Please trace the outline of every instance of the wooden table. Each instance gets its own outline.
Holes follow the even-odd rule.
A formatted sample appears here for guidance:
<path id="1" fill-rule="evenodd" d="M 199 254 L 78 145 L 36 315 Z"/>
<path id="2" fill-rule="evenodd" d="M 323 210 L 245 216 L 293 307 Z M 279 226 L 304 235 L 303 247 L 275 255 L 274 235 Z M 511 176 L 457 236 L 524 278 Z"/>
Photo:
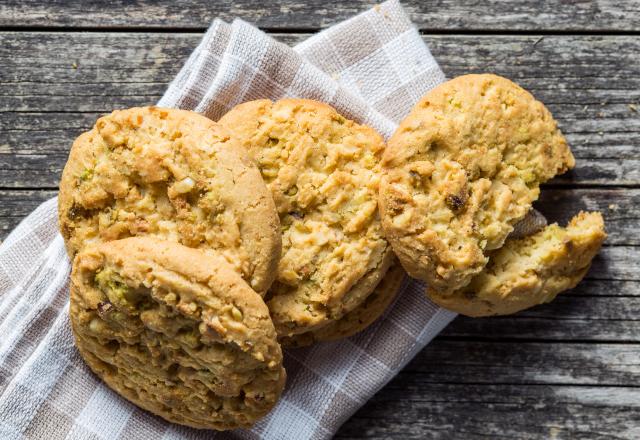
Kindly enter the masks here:
<path id="1" fill-rule="evenodd" d="M 515 79 L 549 106 L 567 137 L 577 159 L 576 169 L 545 186 L 538 206 L 549 218 L 563 222 L 583 208 L 603 211 L 610 237 L 584 282 L 552 303 L 509 317 L 486 319 L 459 318 L 342 428 L 337 438 L 511 438 L 640 438 L 640 0 L 605 0 L 591 1 L 539 0 L 496 1 L 408 0 L 404 4 L 448 77 L 487 70 Z M 35 206 L 56 194 L 57 183 L 72 140 L 103 114 L 115 108 L 155 103 L 214 17 L 230 20 L 236 16 L 250 20 L 288 44 L 297 42 L 320 29 L 371 6 L 370 1 L 350 1 L 346 7 L 319 0 L 300 1 L 242 0 L 233 2 L 152 0 L 76 0 L 51 2 L 44 0 L 1 0 L 0 9 L 0 226 L 3 238 Z"/>

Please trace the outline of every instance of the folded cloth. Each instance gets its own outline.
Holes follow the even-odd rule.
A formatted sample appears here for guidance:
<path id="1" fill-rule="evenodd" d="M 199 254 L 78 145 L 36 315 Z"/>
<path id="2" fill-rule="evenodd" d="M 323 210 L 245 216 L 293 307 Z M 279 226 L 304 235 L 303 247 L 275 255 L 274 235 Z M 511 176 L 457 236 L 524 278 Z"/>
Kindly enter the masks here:
<path id="1" fill-rule="evenodd" d="M 277 407 L 252 429 L 216 434 L 170 424 L 138 408 L 116 395 L 91 374 L 75 350 L 68 318 L 68 278 L 70 267 L 57 227 L 55 198 L 42 204 L 13 231 L 0 248 L 0 438 L 87 439 L 210 438 L 329 439 L 347 419 L 397 373 L 456 315 L 427 301 L 422 283 L 407 279 L 394 305 L 369 329 L 348 339 L 285 352 L 288 385 Z M 325 101 L 349 118 L 373 126 L 387 138 L 394 130 L 398 122 L 424 93 L 445 80 L 443 73 L 397 1 L 389 1 L 312 37 L 292 49 L 239 19 L 230 25 L 216 19 L 158 104 L 195 110 L 216 120 L 237 103 L 259 98 L 301 97 Z"/>

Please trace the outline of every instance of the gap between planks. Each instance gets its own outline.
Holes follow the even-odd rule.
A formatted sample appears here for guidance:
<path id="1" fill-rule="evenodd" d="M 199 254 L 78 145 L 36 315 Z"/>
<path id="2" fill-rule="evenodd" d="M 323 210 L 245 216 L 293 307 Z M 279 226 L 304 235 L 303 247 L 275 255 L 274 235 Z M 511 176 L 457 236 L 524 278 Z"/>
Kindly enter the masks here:
<path id="1" fill-rule="evenodd" d="M 147 26 L 143 27 L 133 26 L 114 26 L 96 27 L 74 26 L 34 26 L 6 25 L 0 27 L 0 32 L 49 33 L 117 33 L 158 34 L 200 34 L 206 32 L 207 27 L 163 27 Z M 427 29 L 419 29 L 420 35 L 464 35 L 468 36 L 479 35 L 503 35 L 526 36 L 640 36 L 640 30 L 535 30 L 531 29 L 517 30 L 512 30 L 496 28 L 476 29 L 457 29 L 431 28 Z M 259 27 L 263 32 L 274 35 L 283 34 L 312 35 L 322 31 L 327 28 L 287 28 Z"/>

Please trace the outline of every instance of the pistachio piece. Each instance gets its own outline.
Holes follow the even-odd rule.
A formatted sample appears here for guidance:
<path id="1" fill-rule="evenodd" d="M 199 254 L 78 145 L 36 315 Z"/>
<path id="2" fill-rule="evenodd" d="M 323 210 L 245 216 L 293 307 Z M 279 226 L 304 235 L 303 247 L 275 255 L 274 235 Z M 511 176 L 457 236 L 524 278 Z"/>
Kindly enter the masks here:
<path id="1" fill-rule="evenodd" d="M 176 192 L 180 194 L 184 194 L 189 192 L 193 189 L 195 185 L 195 181 L 190 177 L 187 177 L 175 183 L 174 183 L 173 187 Z"/>

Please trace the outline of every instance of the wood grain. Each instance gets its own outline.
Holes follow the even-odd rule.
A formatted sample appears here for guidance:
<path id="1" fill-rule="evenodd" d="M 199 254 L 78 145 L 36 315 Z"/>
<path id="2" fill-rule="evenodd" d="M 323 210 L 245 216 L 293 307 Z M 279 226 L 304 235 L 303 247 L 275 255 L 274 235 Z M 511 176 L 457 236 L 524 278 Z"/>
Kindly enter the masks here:
<path id="1" fill-rule="evenodd" d="M 466 439 L 608 439 L 630 440 L 640 437 L 640 427 L 637 421 L 640 414 L 640 389 L 634 386 L 617 387 L 599 386 L 496 384 L 476 384 L 424 383 L 420 376 L 402 372 L 348 421 L 334 438 L 341 439 Z"/>
<path id="2" fill-rule="evenodd" d="M 35 189 L 37 190 L 0 190 L 0 236 L 3 240 L 16 225 L 40 204 L 56 195 L 58 191 L 44 190 Z"/>
<path id="3" fill-rule="evenodd" d="M 498 439 L 631 439 L 640 437 L 640 426 L 637 421 L 640 414 L 640 388 L 636 385 L 640 372 L 639 344 L 518 342 L 451 340 L 441 337 L 432 342 L 392 381 L 348 421 L 337 434 L 336 439 Z"/>
<path id="4" fill-rule="evenodd" d="M 432 342 L 406 366 L 403 373 L 420 376 L 422 383 L 491 384 L 514 384 L 531 385 L 535 384 L 621 386 L 632 384 L 640 375 L 640 359 L 637 355 L 640 351 L 640 344 L 565 342 L 562 346 L 562 350 L 557 350 L 557 345 L 544 342 L 522 342 L 515 344 L 510 341 L 477 341 L 471 342 L 440 337 Z M 468 375 L 467 369 L 470 364 L 475 366 L 473 376 Z"/>
<path id="5" fill-rule="evenodd" d="M 574 294 L 561 294 L 551 303 L 533 308 L 513 315 L 483 319 L 459 317 L 443 331 L 442 335 L 462 339 L 480 339 L 509 341 L 534 340 L 555 341 L 559 343 L 570 341 L 613 342 L 640 342 L 640 321 L 637 316 L 640 311 L 640 299 L 636 297 L 623 297 L 619 296 L 605 297 L 582 296 L 581 292 L 594 289 L 593 280 L 586 280 L 574 289 Z"/>
<path id="6" fill-rule="evenodd" d="M 205 28 L 216 17 L 229 21 L 239 17 L 271 30 L 291 28 L 314 31 L 350 17 L 371 7 L 375 2 L 368 0 L 329 3 L 319 0 L 280 0 L 265 2 L 250 0 L 219 1 L 191 0 L 186 8 L 183 3 L 169 0 L 117 0 L 108 2 L 96 0 L 73 0 L 50 2 L 39 0 L 5 0 L 0 7 L 0 26 L 52 26 L 57 27 L 74 26 L 98 28 L 115 28 L 198 29 Z M 480 1 L 436 0 L 425 3 L 419 0 L 403 0 L 403 4 L 416 26 L 425 31 L 478 30 L 544 30 L 637 31 L 640 26 L 640 5 L 634 0 L 565 1 L 561 0 L 514 0 L 507 2 L 496 0 Z"/>
<path id="7" fill-rule="evenodd" d="M 71 38 L 61 33 L 0 32 L 0 128 L 0 188 L 55 187 L 72 141 L 82 131 L 88 129 L 99 115 L 116 108 L 150 104 L 157 100 L 200 38 L 199 34 L 120 33 L 78 33 Z M 640 139 L 640 63 L 631 63 L 610 57 L 612 53 L 640 54 L 640 38 L 624 36 L 547 36 L 540 42 L 538 36 L 475 36 L 441 35 L 424 37 L 448 76 L 454 76 L 468 72 L 491 71 L 513 78 L 545 102 L 556 116 L 578 159 L 577 169 L 555 180 L 558 184 L 581 185 L 640 185 L 640 156 L 636 153 Z M 278 38 L 291 44 L 306 37 L 299 34 L 279 34 Z"/>

